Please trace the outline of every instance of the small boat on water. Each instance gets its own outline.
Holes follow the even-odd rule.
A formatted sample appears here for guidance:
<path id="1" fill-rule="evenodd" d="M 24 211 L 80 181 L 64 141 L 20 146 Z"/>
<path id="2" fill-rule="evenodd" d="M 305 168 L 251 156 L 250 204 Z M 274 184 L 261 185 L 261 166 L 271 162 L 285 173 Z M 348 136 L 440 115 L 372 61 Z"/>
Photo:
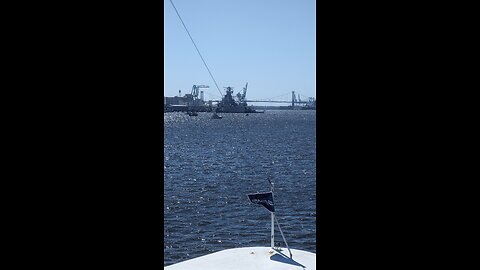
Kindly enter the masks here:
<path id="1" fill-rule="evenodd" d="M 198 113 L 194 111 L 189 111 L 187 114 L 190 116 L 198 116 Z"/>
<path id="2" fill-rule="evenodd" d="M 219 115 L 215 112 L 214 112 L 212 116 L 212 119 L 222 119 L 223 117 Z"/>

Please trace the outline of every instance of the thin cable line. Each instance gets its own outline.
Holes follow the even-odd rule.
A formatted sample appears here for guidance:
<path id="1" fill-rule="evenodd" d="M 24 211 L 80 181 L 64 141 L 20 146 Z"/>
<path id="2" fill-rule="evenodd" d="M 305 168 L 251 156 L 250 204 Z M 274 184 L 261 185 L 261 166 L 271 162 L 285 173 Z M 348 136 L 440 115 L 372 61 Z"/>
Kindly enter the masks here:
<path id="1" fill-rule="evenodd" d="M 209 68 L 199 50 L 197 46 L 189 32 L 187 28 L 178 11 L 172 1 L 173 0 L 170 0 L 170 1 L 176 12 L 184 27 L 191 40 L 197 51 L 200 57 L 208 71 L 218 90 L 219 91 L 221 96 L 223 96 L 223 95 L 219 88 L 217 83 L 212 74 Z"/>

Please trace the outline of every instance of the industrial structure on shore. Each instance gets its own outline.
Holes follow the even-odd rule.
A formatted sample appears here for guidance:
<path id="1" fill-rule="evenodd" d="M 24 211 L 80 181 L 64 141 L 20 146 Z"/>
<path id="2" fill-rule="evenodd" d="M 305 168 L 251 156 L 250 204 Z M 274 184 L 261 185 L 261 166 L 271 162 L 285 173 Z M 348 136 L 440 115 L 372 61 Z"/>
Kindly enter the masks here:
<path id="1" fill-rule="evenodd" d="M 226 93 L 220 101 L 211 100 L 205 103 L 204 96 L 204 92 L 199 90 L 200 89 L 209 88 L 209 86 L 201 85 L 193 85 L 191 93 L 181 97 L 181 90 L 179 90 L 179 96 L 171 97 L 164 97 L 165 112 L 185 111 L 188 112 L 211 112 L 213 111 L 219 113 L 258 113 L 259 111 L 254 110 L 252 106 L 248 106 L 246 102 L 246 94 L 248 86 L 248 82 L 242 92 L 234 96 L 233 87 L 225 87 Z"/>
<path id="2" fill-rule="evenodd" d="M 204 97 L 204 91 L 199 90 L 202 89 L 209 88 L 209 86 L 203 85 L 193 85 L 192 90 L 190 94 L 185 94 L 182 98 L 181 94 L 181 90 L 179 90 L 179 95 L 172 97 L 164 97 L 164 111 L 167 112 L 183 111 L 210 112 L 213 110 L 212 101 L 205 102 Z"/>
<path id="3" fill-rule="evenodd" d="M 292 91 L 292 101 L 270 100 L 247 100 L 246 95 L 248 86 L 248 82 L 241 92 L 234 95 L 233 87 L 225 87 L 225 94 L 222 98 L 222 100 L 213 100 L 205 101 L 204 96 L 204 91 L 199 89 L 205 89 L 210 87 L 206 85 L 193 85 L 191 93 L 186 94 L 182 97 L 182 93 L 179 89 L 179 95 L 172 97 L 164 97 L 164 112 L 206 112 L 229 113 L 261 113 L 265 111 L 256 111 L 255 108 L 259 108 L 261 106 L 249 106 L 246 102 L 275 103 L 287 103 L 291 106 L 266 106 L 261 108 L 268 109 L 281 109 L 292 110 L 299 109 L 316 110 L 316 102 L 315 98 L 309 97 L 307 101 L 303 100 Z"/>

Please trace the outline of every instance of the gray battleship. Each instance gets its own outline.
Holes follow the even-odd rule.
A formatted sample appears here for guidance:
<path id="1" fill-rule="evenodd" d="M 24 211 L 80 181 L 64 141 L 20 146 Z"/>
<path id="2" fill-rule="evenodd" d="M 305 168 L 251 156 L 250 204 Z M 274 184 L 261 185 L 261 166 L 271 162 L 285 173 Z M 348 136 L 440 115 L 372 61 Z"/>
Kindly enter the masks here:
<path id="1" fill-rule="evenodd" d="M 243 89 L 243 93 L 238 93 L 235 98 L 233 94 L 233 87 L 226 87 L 226 94 L 218 104 L 215 110 L 218 113 L 262 113 L 265 111 L 256 111 L 252 106 L 248 106 L 246 100 L 246 94 L 248 86 L 248 82 Z"/>

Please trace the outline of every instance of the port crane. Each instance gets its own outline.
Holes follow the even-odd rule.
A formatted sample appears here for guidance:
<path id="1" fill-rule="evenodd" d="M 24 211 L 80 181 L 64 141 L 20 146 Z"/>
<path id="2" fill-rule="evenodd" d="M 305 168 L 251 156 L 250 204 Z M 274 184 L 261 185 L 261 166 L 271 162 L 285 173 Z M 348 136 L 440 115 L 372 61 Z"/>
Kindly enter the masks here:
<path id="1" fill-rule="evenodd" d="M 245 103 L 246 99 L 246 95 L 248 86 L 248 82 L 247 82 L 245 87 L 243 89 L 243 93 L 237 93 L 237 97 L 239 102 L 241 103 Z"/>
<path id="2" fill-rule="evenodd" d="M 201 98 L 199 98 L 199 91 L 201 89 L 205 89 L 210 87 L 207 85 L 193 85 L 192 89 L 191 94 L 193 98 L 193 101 L 195 105 L 198 103 Z"/>

